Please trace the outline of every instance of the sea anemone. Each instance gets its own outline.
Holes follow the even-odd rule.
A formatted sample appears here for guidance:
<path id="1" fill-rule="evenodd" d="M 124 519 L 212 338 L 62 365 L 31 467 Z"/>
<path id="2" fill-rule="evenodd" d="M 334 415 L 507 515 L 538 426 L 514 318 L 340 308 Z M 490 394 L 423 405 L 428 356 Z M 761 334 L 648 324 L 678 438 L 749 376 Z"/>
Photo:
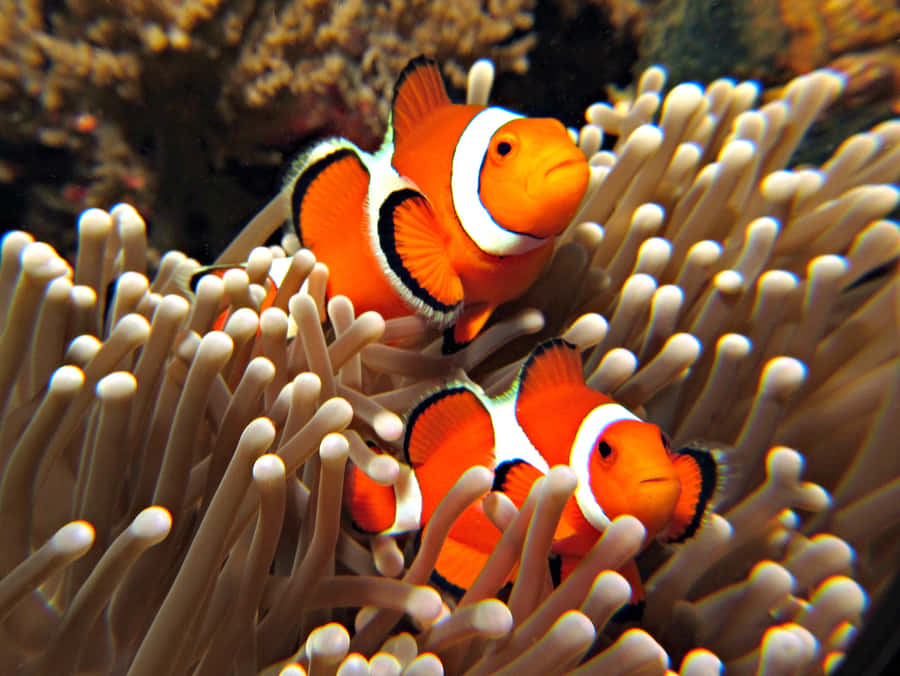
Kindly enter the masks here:
<path id="1" fill-rule="evenodd" d="M 900 402 L 897 259 L 900 230 L 884 218 L 896 207 L 900 154 L 900 122 L 889 122 L 848 140 L 821 169 L 784 169 L 804 132 L 842 87 L 840 77 L 823 71 L 796 79 L 776 101 L 753 110 L 757 87 L 747 82 L 676 86 L 663 98 L 664 72 L 656 67 L 642 76 L 632 102 L 616 107 L 594 104 L 576 138 L 592 166 L 592 189 L 543 277 L 461 352 L 442 356 L 437 333 L 415 316 L 386 321 L 371 311 L 357 316 L 349 299 L 324 297 L 328 271 L 290 237 L 276 247 L 259 246 L 281 217 L 281 198 L 234 242 L 226 257 L 247 267 L 200 279 L 193 294 L 181 284 L 199 265 L 178 252 L 167 252 L 149 280 L 144 222 L 127 204 L 81 214 L 75 268 L 24 232 L 5 236 L 0 263 L 0 424 L 4 469 L 0 493 L 0 660 L 26 673 L 359 674 L 664 673 L 669 666 L 683 674 L 777 674 L 834 667 L 863 621 L 868 596 L 879 597 L 899 563 L 900 467 L 891 440 Z M 721 502 L 693 539 L 676 548 L 650 547 L 637 561 L 648 582 L 646 615 L 638 627 L 610 622 L 630 593 L 618 570 L 641 549 L 644 528 L 631 516 L 617 518 L 566 581 L 554 590 L 545 563 L 558 510 L 574 489 L 571 471 L 560 466 L 539 482 L 521 509 L 494 492 L 483 506 L 504 535 L 475 583 L 457 603 L 428 586 L 430 571 L 454 518 L 490 490 L 491 473 L 480 466 L 467 471 L 441 503 L 421 537 L 360 536 L 341 514 L 342 483 L 348 461 L 383 485 L 395 483 L 405 470 L 395 459 L 408 407 L 450 379 L 470 378 L 492 395 L 506 390 L 538 335 L 561 335 L 583 351 L 586 381 L 665 428 L 677 442 L 713 445 L 729 458 Z M 273 307 L 258 312 L 273 257 L 292 257 Z M 481 62 L 471 72 L 470 99 L 487 100 L 492 69 Z M 520 572 L 507 597 L 494 597 L 515 565 Z M 390 452 L 376 455 L 367 439 Z"/>

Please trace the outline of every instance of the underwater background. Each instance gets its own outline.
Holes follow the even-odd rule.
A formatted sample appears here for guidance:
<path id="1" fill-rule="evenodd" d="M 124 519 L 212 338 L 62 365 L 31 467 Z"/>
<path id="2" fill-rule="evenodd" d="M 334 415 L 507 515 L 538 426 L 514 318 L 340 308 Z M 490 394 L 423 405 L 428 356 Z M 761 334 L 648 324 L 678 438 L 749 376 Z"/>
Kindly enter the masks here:
<path id="1" fill-rule="evenodd" d="M 49 243 L 78 274 L 44 251 L 14 263 L 29 244 L 11 237 L 0 268 L 0 393 L 0 462 L 7 463 L 0 491 L 0 521 L 11 544 L 0 556 L 0 608 L 5 619 L 0 662 L 38 673 L 208 673 L 363 674 L 512 673 L 540 663 L 542 673 L 717 673 L 723 662 L 729 674 L 836 673 L 860 629 L 896 628 L 897 618 L 872 615 L 900 566 L 900 470 L 896 416 L 900 414 L 900 236 L 896 226 L 900 165 L 900 3 L 884 0 L 498 0 L 453 2 L 277 0 L 0 0 L 0 227 Z M 205 393 L 191 409 L 179 393 L 220 308 L 253 305 L 222 293 L 205 307 L 189 296 L 182 308 L 163 256 L 172 249 L 207 265 L 280 189 L 292 158 L 321 138 L 337 134 L 373 151 L 384 137 L 395 79 L 409 59 L 423 53 L 438 60 L 454 101 L 464 101 L 469 67 L 487 57 L 497 68 L 489 102 L 529 115 L 554 116 L 581 133 L 579 145 L 603 156 L 594 166 L 612 169 L 639 124 L 660 122 L 659 104 L 678 83 L 693 82 L 727 100 L 745 79 L 760 83 L 754 109 L 822 94 L 802 140 L 783 134 L 786 171 L 764 189 L 764 172 L 737 181 L 748 216 L 726 204 L 728 226 L 712 224 L 703 239 L 722 241 L 721 262 L 688 261 L 693 239 L 616 200 L 630 190 L 690 222 L 692 169 L 674 170 L 652 188 L 632 177 L 601 195 L 586 214 L 587 227 L 571 227 L 550 269 L 522 301 L 499 313 L 494 332 L 452 362 L 435 358 L 425 327 L 387 323 L 387 336 L 410 341 L 404 354 L 390 354 L 377 327 L 333 347 L 350 322 L 328 313 L 322 296 L 282 314 L 324 320 L 317 329 L 300 330 L 305 348 L 320 343 L 358 369 L 357 379 L 305 353 L 275 329 L 281 348 L 255 341 L 260 323 L 232 330 L 236 357 L 209 339 L 211 375 L 190 382 Z M 235 448 L 243 430 L 258 456 L 273 442 L 255 414 L 272 417 L 288 475 L 331 488 L 344 466 L 315 447 L 347 427 L 352 460 L 367 459 L 360 435 L 376 437 L 420 396 L 459 368 L 499 393 L 537 338 L 563 334 L 585 352 L 587 376 L 662 426 L 742 448 L 755 462 L 725 516 L 739 535 L 726 545 L 725 518 L 716 517 L 681 558 L 654 547 L 639 562 L 650 578 L 647 619 L 631 628 L 605 626 L 615 609 L 616 581 L 592 578 L 549 609 L 535 601 L 509 623 L 531 629 L 504 643 L 504 610 L 482 598 L 478 617 L 442 607 L 455 621 L 448 637 L 434 630 L 421 576 L 358 592 L 358 607 L 405 594 L 394 611 L 408 613 L 400 625 L 349 644 L 353 617 L 310 593 L 282 636 L 274 630 L 291 611 L 276 602 L 315 589 L 309 568 L 320 565 L 328 593 L 336 595 L 347 571 L 369 582 L 390 570 L 397 546 L 348 536 L 335 515 L 330 555 L 301 557 L 313 533 L 287 534 L 316 517 L 313 501 L 289 482 L 287 507 L 233 505 L 246 530 L 200 529 L 225 468 L 221 447 Z M 90 555 L 64 574 L 57 571 L 85 552 L 85 532 L 44 561 L 41 547 L 69 519 L 84 518 L 90 462 L 102 411 L 119 411 L 123 429 L 108 429 L 136 466 L 116 466 L 135 496 L 106 497 L 111 514 Z M 167 536 L 173 522 L 146 505 L 163 503 L 135 449 L 176 447 L 169 429 L 190 435 L 196 465 L 182 467 L 171 502 L 176 526 L 165 550 L 149 562 L 138 556 Z M 200 616 L 156 634 L 140 668 L 131 663 L 168 590 L 215 577 L 217 588 L 194 595 Z M 166 297 L 171 317 L 149 392 L 120 375 L 151 372 L 139 358 L 152 333 L 136 320 L 111 341 L 121 318 L 154 317 Z M 29 472 L 45 482 L 22 500 L 8 467 L 23 438 L 53 450 L 63 469 L 38 456 Z M 75 224 L 83 210 L 131 204 L 112 213 L 106 233 L 87 247 Z M 232 600 L 258 624 L 252 649 L 246 639 L 214 652 L 250 626 L 240 619 L 217 637 L 214 619 Z M 257 380 L 261 410 L 225 419 L 239 383 Z M 122 567 L 101 590 L 88 585 L 107 545 Z M 716 127 L 695 163 L 704 167 L 734 138 Z M 67 275 L 98 292 L 90 305 L 52 281 Z M 218 536 L 228 547 L 202 564 L 186 553 Z M 133 519 L 149 533 L 128 551 L 114 549 Z M 666 235 L 675 245 L 662 262 L 640 243 Z M 59 422 L 67 437 L 41 437 L 31 420 Z M 354 405 L 354 421 L 324 400 L 329 389 Z M 267 581 L 238 595 L 234 584 L 252 569 Z M 796 223 L 823 228 L 809 237 L 775 238 Z M 824 67 L 840 76 L 787 86 L 795 78 Z M 259 484 L 284 482 L 284 468 L 261 467 Z M 133 277 L 115 293 L 111 284 L 121 272 L 146 274 L 145 287 Z M 257 532 L 268 536 L 269 560 L 254 560 Z M 172 636 L 181 637 L 163 672 L 157 659 Z M 298 365 L 319 375 L 324 390 L 298 380 Z M 250 366 L 262 353 L 278 367 L 268 376 Z M 530 643 L 543 639 L 552 663 L 537 662 Z M 415 542 L 399 542 L 408 568 L 414 571 Z M 189 433 L 183 427 L 207 408 L 208 421 Z M 610 561 L 629 559 L 628 546 L 605 552 Z M 870 658 L 889 642 L 873 632 Z M 656 97 L 656 109 L 639 111 L 640 96 Z M 809 480 L 839 497 L 827 505 Z M 72 408 L 41 408 L 54 394 Z M 88 368 L 103 346 L 115 357 Z M 124 231 L 147 233 L 131 250 Z M 279 526 L 250 525 L 263 511 Z M 187 560 L 195 564 L 189 580 L 176 575 Z M 196 332 L 179 346 L 176 325 Z M 591 119 L 585 113 L 596 101 L 609 104 Z M 594 629 L 577 624 L 575 611 L 592 620 Z M 628 227 L 646 229 L 640 239 L 629 239 Z M 45 383 L 62 369 L 57 392 Z M 584 133 L 602 126 L 602 143 Z M 770 221 L 743 231 L 751 217 Z M 685 296 L 668 306 L 677 285 Z M 526 307 L 545 313 L 539 325 Z M 553 644 L 570 632 L 575 644 Z"/>

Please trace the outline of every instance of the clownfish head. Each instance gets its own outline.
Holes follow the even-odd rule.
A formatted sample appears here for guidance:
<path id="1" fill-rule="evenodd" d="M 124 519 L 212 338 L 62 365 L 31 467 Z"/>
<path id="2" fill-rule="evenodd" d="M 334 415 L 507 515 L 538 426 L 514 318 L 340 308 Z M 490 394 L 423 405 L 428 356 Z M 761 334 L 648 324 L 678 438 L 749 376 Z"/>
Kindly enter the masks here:
<path id="1" fill-rule="evenodd" d="M 502 125 L 491 137 L 481 166 L 479 193 L 482 202 L 497 224 L 509 231 L 542 239 L 552 237 L 560 233 L 572 219 L 587 189 L 590 176 L 588 164 L 582 152 L 573 142 L 564 126 L 558 120 L 546 118 L 516 118 Z"/>
<path id="2" fill-rule="evenodd" d="M 589 460 L 590 487 L 594 497 L 609 519 L 614 519 L 621 514 L 632 514 L 644 524 L 649 538 L 661 531 L 669 524 L 682 491 L 681 481 L 672 461 L 666 439 L 656 425 L 637 420 L 621 420 L 607 427 L 595 441 Z"/>

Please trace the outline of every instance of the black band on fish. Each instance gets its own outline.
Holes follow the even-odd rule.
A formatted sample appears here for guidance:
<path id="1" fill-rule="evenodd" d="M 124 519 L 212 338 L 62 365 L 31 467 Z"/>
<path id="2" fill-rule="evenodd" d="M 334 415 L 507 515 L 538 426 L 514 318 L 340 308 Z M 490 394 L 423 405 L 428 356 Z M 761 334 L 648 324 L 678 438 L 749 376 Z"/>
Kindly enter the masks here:
<path id="1" fill-rule="evenodd" d="M 687 455 L 694 459 L 700 471 L 701 479 L 701 486 L 699 495 L 696 501 L 694 513 L 690 522 L 685 530 L 674 539 L 667 541 L 673 543 L 680 543 L 692 537 L 696 532 L 701 524 L 708 505 L 716 489 L 717 483 L 717 466 L 713 457 L 706 450 L 699 450 L 688 447 L 683 447 L 676 452 L 681 455 Z"/>
<path id="2" fill-rule="evenodd" d="M 298 175 L 291 192 L 291 206 L 294 226 L 302 244 L 303 238 L 300 220 L 301 209 L 303 200 L 312 184 L 320 174 L 333 164 L 349 156 L 353 156 L 359 161 L 357 154 L 353 149 L 344 147 L 322 157 L 303 169 Z"/>
<path id="3" fill-rule="evenodd" d="M 402 258 L 397 250 L 394 222 L 394 212 L 406 200 L 424 201 L 425 199 L 418 191 L 407 188 L 392 192 L 385 199 L 379 208 L 377 230 L 380 247 L 390 268 L 413 296 L 435 312 L 449 314 L 457 309 L 457 304 L 450 305 L 442 302 L 429 293 L 411 273 L 405 265 Z"/>

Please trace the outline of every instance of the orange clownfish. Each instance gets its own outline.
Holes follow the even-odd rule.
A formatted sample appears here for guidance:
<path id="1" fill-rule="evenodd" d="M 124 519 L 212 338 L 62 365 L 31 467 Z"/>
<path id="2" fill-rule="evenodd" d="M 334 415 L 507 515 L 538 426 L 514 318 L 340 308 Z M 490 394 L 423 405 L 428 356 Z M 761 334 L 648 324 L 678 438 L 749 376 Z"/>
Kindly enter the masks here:
<path id="1" fill-rule="evenodd" d="M 264 286 L 265 295 L 259 298 L 256 310 L 258 315 L 273 306 L 279 289 L 286 275 L 291 262 L 289 257 L 273 259 Z M 231 270 L 237 270 L 246 269 L 246 264 L 239 265 L 223 264 L 219 265 L 215 264 L 201 267 L 192 272 L 186 280 L 177 279 L 176 281 L 186 292 L 195 293 L 197 285 L 202 277 L 209 274 L 224 279 L 226 274 Z M 225 310 L 218 315 L 210 329 L 219 331 L 223 330 L 231 314 L 231 310 Z M 296 328 L 292 320 L 289 326 L 288 336 L 293 337 Z"/>
<path id="2" fill-rule="evenodd" d="M 329 268 L 327 296 L 342 294 L 351 299 L 357 311 L 376 310 L 387 319 L 417 312 L 441 327 L 455 326 L 447 341 L 450 350 L 473 339 L 498 305 L 521 295 L 535 280 L 553 252 L 553 241 L 574 217 L 588 187 L 590 172 L 586 159 L 559 120 L 527 118 L 502 108 L 450 103 L 437 63 L 420 55 L 403 69 L 395 86 L 390 126 L 383 145 L 373 156 L 347 140 L 335 138 L 321 142 L 299 158 L 286 185 L 301 243 Z"/>
<path id="3" fill-rule="evenodd" d="M 680 542 L 692 536 L 703 520 L 718 483 L 719 467 L 711 452 L 688 447 L 674 452 L 664 432 L 585 384 L 581 359 L 576 347 L 560 339 L 549 340 L 534 350 L 522 368 L 516 382 L 507 394 L 493 399 L 465 384 L 435 392 L 412 409 L 407 421 L 403 452 L 411 469 L 396 486 L 379 486 L 354 466 L 345 484 L 345 499 L 351 519 L 363 532 L 396 534 L 424 527 L 441 499 L 468 467 L 479 464 L 495 472 L 492 490 L 503 492 L 520 508 L 534 483 L 556 465 L 569 465 L 577 477 L 577 488 L 564 509 L 552 540 L 550 568 L 556 582 L 564 580 L 616 516 L 629 513 L 644 523 L 648 541 Z M 440 586 L 457 594 L 471 586 L 502 534 L 484 514 L 480 502 L 470 506 L 454 524 L 440 554 L 432 579 Z M 620 571 L 632 585 L 632 605 L 620 620 L 640 612 L 644 590 L 634 561 Z"/>

